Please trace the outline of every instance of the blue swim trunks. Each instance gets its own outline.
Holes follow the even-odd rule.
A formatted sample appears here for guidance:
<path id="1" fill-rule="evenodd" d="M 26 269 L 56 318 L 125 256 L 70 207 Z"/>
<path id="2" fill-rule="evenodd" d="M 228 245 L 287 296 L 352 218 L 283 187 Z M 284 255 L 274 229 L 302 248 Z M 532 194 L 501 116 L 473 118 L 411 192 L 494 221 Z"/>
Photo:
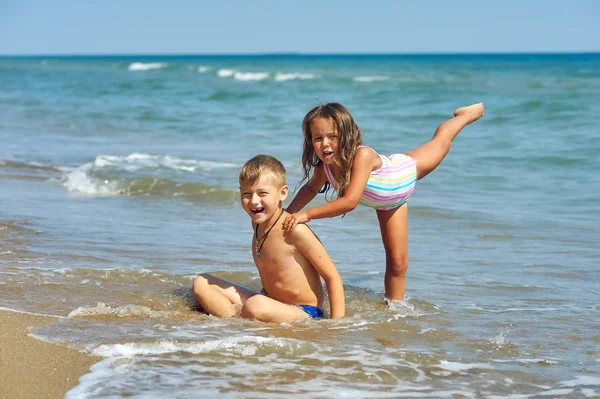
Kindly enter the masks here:
<path id="1" fill-rule="evenodd" d="M 322 310 L 317 307 L 309 305 L 296 305 L 299 307 L 307 314 L 312 318 L 320 318 L 324 317 L 324 313 L 323 310 Z"/>
<path id="2" fill-rule="evenodd" d="M 323 310 L 322 310 L 317 307 L 310 305 L 296 305 L 312 318 L 320 318 L 324 317 L 324 313 Z M 268 297 L 268 294 L 264 288 L 263 288 L 259 294 L 264 295 Z"/>

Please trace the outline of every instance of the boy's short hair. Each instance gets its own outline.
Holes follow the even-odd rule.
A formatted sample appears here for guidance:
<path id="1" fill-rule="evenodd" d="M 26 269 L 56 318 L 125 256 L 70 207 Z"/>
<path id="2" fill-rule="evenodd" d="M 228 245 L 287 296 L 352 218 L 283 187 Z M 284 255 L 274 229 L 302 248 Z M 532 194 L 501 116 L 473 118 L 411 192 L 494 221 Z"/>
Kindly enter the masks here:
<path id="1" fill-rule="evenodd" d="M 279 188 L 284 186 L 286 183 L 286 172 L 282 163 L 277 159 L 271 156 L 262 154 L 254 157 L 245 163 L 239 175 L 239 184 L 245 183 L 254 184 L 263 175 L 269 173 L 273 175 L 273 184 Z"/>

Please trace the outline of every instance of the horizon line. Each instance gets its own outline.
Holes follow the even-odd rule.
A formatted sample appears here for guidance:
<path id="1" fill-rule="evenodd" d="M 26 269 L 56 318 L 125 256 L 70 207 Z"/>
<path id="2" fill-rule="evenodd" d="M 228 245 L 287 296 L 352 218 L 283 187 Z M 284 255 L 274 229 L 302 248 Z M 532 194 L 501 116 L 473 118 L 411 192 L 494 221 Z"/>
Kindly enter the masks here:
<path id="1" fill-rule="evenodd" d="M 600 54 L 600 50 L 590 50 L 570 51 L 504 51 L 458 52 L 334 52 L 330 53 L 324 52 L 248 52 L 215 53 L 160 52 L 154 53 L 138 52 L 127 53 L 123 52 L 115 53 L 5 53 L 0 53 L 0 57 L 4 58 L 9 57 L 102 57 L 136 56 L 147 57 L 170 56 L 192 57 L 195 56 L 210 57 L 227 56 L 262 56 L 266 57 L 271 56 L 388 56 L 392 55 L 421 56 L 478 55 L 593 55 Z"/>

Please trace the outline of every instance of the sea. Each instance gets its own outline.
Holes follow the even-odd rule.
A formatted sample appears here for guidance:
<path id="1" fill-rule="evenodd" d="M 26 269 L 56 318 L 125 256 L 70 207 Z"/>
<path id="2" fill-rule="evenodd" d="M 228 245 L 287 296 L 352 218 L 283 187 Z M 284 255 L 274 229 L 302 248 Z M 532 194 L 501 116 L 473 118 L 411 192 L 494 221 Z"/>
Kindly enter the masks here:
<path id="1" fill-rule="evenodd" d="M 58 324 L 30 329 L 31 336 L 102 357 L 65 398 L 166 398 L 212 397 L 233 398 L 599 398 L 600 386 L 600 53 L 578 54 L 307 55 L 293 54 L 192 56 L 157 55 L 0 57 L 0 308 L 59 317 Z M 384 302 L 385 255 L 374 210 L 361 206 L 342 217 L 309 221 L 334 261 L 344 281 L 347 317 L 271 325 L 239 318 L 221 319 L 196 311 L 191 289 L 193 277 L 206 272 L 259 291 L 260 281 L 251 257 L 252 226 L 239 201 L 238 174 L 243 163 L 257 154 L 273 155 L 285 164 L 292 196 L 301 180 L 302 118 L 312 107 L 327 102 L 341 102 L 352 112 L 366 143 L 382 154 L 402 153 L 425 143 L 456 108 L 478 102 L 485 103 L 485 116 L 459 133 L 442 165 L 418 183 L 409 203 L 409 263 L 405 301 Z M 319 195 L 310 205 L 319 205 L 332 198 Z"/>

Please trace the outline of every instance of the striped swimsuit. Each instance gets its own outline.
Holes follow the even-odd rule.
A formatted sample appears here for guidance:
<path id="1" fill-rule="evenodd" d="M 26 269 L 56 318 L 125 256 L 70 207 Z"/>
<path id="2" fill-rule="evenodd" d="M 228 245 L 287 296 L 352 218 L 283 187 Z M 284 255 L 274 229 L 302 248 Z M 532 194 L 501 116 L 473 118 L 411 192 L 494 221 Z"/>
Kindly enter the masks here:
<path id="1" fill-rule="evenodd" d="M 395 154 L 388 156 L 378 154 L 382 161 L 382 166 L 378 169 L 372 171 L 363 193 L 360 199 L 360 203 L 377 210 L 389 210 L 397 208 L 404 204 L 413 192 L 415 187 L 416 177 L 416 162 L 410 157 L 403 154 Z M 328 166 L 329 165 L 323 164 L 324 170 L 329 183 L 337 190 L 338 184 Z"/>

